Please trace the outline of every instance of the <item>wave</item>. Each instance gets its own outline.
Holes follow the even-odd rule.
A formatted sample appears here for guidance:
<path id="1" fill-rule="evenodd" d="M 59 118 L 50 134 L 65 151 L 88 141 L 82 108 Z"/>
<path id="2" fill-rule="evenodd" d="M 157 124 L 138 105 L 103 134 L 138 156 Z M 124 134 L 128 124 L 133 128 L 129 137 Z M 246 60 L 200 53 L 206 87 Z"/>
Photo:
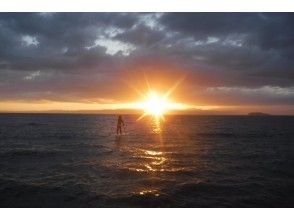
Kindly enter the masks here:
<path id="1" fill-rule="evenodd" d="M 43 157 L 54 156 L 61 153 L 65 153 L 68 151 L 62 150 L 45 150 L 27 149 L 13 149 L 15 150 L 2 151 L 0 154 L 0 156 L 9 157 Z"/>
<path id="2" fill-rule="evenodd" d="M 45 125 L 45 124 L 33 122 L 30 122 L 25 125 L 32 126 L 40 126 Z"/>
<path id="3" fill-rule="evenodd" d="M 201 133 L 196 133 L 195 136 L 207 137 L 211 138 L 212 137 L 231 138 L 258 138 L 256 139 L 264 138 L 283 137 L 291 137 L 292 133 L 281 133 L 277 132 L 273 133 L 260 132 L 256 133 L 238 133 L 214 132 L 210 132 L 204 133 L 206 132 L 199 132 Z"/>
<path id="4" fill-rule="evenodd" d="M 134 192 L 126 190 L 125 194 L 114 194 L 91 191 L 87 184 L 76 183 L 54 186 L 51 185 L 22 182 L 14 180 L 1 178 L 0 181 L 0 195 L 1 193 L 0 207 L 292 207 L 294 203 L 293 197 L 285 197 L 285 193 L 278 191 L 272 192 L 277 186 L 274 185 L 266 187 L 256 182 L 245 183 L 235 182 L 226 183 L 222 182 L 199 181 L 189 182 L 181 184 L 175 184 L 166 188 L 158 189 L 147 188 L 143 190 Z M 286 189 L 286 193 L 293 193 L 292 187 Z"/>
<path id="5" fill-rule="evenodd" d="M 231 133 L 215 132 L 213 133 L 199 133 L 195 134 L 198 136 L 207 137 L 235 137 L 238 135 Z"/>
<path id="6" fill-rule="evenodd" d="M 90 197 L 89 192 L 85 188 L 85 186 L 78 185 L 73 185 L 69 187 L 59 186 L 50 186 L 43 184 L 39 184 L 19 182 L 14 180 L 0 179 L 0 195 L 1 193 L 0 207 L 64 207 L 89 207 L 86 199 Z"/>

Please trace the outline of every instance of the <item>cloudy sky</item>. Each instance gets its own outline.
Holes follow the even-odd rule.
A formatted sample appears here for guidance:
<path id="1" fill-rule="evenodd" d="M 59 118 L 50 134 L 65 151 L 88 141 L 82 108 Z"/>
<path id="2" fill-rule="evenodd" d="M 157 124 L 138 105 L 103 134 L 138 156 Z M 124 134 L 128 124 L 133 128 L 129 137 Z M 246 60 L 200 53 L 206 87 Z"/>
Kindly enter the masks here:
<path id="1" fill-rule="evenodd" d="M 145 93 L 147 80 L 154 91 L 162 93 L 174 85 L 178 80 L 182 80 L 170 98 L 177 102 L 186 103 L 197 108 L 203 106 L 228 110 L 232 112 L 261 111 L 280 114 L 294 114 L 294 13 L 288 13 L 0 13 L 0 111 L 18 111 L 53 110 L 123 108 L 129 103 L 141 99 L 136 90 Z"/>

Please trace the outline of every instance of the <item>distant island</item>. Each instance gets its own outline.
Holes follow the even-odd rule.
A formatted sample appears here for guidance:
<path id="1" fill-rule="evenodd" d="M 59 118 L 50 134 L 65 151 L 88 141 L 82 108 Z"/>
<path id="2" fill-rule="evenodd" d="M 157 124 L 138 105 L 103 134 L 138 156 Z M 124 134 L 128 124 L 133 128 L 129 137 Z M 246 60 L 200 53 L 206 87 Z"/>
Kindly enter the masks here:
<path id="1" fill-rule="evenodd" d="M 261 112 L 252 112 L 247 114 L 250 116 L 270 116 L 270 114 Z"/>

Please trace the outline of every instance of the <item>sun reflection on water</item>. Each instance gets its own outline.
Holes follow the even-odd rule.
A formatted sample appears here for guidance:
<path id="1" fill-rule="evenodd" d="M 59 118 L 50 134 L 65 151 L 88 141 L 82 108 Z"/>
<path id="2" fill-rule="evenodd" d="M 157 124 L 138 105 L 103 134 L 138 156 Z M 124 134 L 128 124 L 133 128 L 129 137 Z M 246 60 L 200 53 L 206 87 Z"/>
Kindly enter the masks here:
<path id="1" fill-rule="evenodd" d="M 162 128 L 162 124 L 166 121 L 161 121 L 153 117 L 152 121 L 149 121 L 149 128 L 152 133 L 147 134 L 149 139 L 146 143 L 143 147 L 144 142 L 134 145 L 132 142 L 128 143 L 128 137 L 126 137 L 123 144 L 121 140 L 119 142 L 120 150 L 128 159 L 123 162 L 123 167 L 133 172 L 142 173 L 170 172 L 176 172 L 185 170 L 185 168 L 177 166 L 174 162 L 173 156 L 173 152 L 168 152 L 165 150 L 164 137 L 165 133 L 163 133 Z"/>
<path id="2" fill-rule="evenodd" d="M 163 152 L 159 151 L 150 150 L 146 150 L 140 149 L 142 150 L 137 151 L 137 155 L 134 156 L 139 159 L 140 159 L 140 162 L 137 163 L 135 169 L 134 167 L 128 168 L 131 170 L 138 172 L 158 172 L 166 170 L 164 168 L 164 166 L 166 161 L 168 160 L 167 157 L 165 157 Z"/>
<path id="3" fill-rule="evenodd" d="M 161 124 L 160 118 L 156 117 L 153 117 L 152 124 L 152 132 L 155 134 L 160 134 L 162 133 Z"/>
<path id="4" fill-rule="evenodd" d="M 148 150 L 143 151 L 145 152 L 145 154 L 154 156 L 155 155 L 161 155 L 164 153 L 162 152 Z"/>
<path id="5" fill-rule="evenodd" d="M 141 191 L 140 190 L 139 195 L 145 196 L 143 195 L 153 195 L 157 197 L 160 195 L 158 190 L 150 189 L 146 189 Z"/>

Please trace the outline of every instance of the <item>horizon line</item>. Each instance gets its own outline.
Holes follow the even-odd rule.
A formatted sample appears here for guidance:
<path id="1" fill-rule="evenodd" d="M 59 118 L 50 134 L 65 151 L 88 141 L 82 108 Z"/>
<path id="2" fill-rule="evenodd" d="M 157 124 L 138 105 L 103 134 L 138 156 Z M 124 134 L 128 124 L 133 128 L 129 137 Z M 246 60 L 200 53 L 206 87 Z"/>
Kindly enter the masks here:
<path id="1" fill-rule="evenodd" d="M 120 112 L 95 112 L 87 111 L 81 110 L 83 111 L 22 111 L 24 112 L 18 111 L 10 111 L 4 112 L 0 111 L 0 114 L 50 114 L 55 115 L 59 114 L 78 115 L 140 115 L 140 113 L 130 112 L 126 113 Z M 206 113 L 208 114 L 202 113 L 204 114 L 198 113 L 186 113 L 180 112 L 182 113 L 167 113 L 164 115 L 169 116 L 239 116 L 260 117 L 281 116 L 294 116 L 294 114 L 273 114 L 263 113 L 259 115 L 250 115 L 252 112 L 245 114 L 235 113 L 237 114 L 231 113 L 218 113 L 212 114 Z"/>

